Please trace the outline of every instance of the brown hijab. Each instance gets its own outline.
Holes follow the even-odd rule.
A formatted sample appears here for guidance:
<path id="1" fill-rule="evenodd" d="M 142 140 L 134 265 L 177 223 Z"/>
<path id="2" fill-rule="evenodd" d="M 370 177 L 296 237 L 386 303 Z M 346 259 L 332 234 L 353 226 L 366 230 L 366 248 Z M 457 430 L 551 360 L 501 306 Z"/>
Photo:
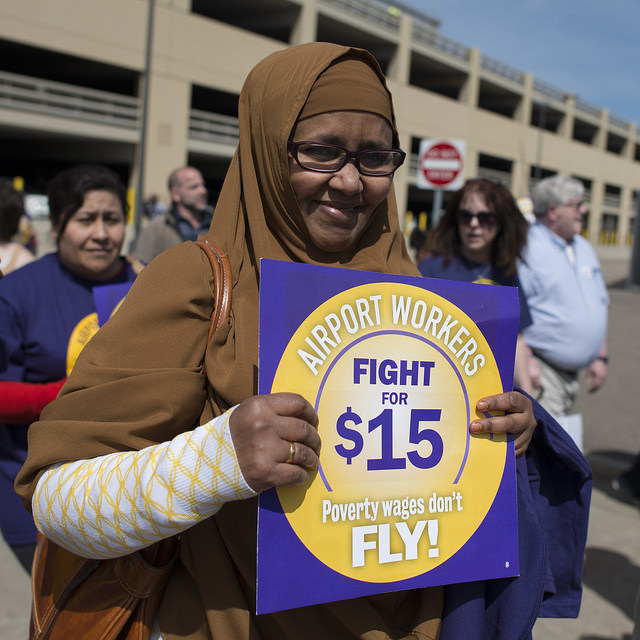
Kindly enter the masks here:
<path id="1" fill-rule="evenodd" d="M 377 61 L 366 51 L 324 43 L 313 43 L 274 53 L 257 65 L 247 78 L 239 103 L 240 141 L 223 186 L 210 230 L 204 237 L 223 247 L 230 257 L 234 280 L 231 319 L 214 334 L 206 353 L 207 385 L 203 375 L 202 360 L 211 309 L 212 276 L 205 254 L 188 242 L 164 252 L 143 270 L 117 314 L 100 331 L 82 353 L 60 397 L 48 406 L 29 432 L 29 455 L 15 485 L 28 507 L 39 474 L 54 462 L 94 457 L 114 451 L 135 450 L 167 440 L 202 423 L 257 392 L 257 368 L 259 261 L 261 257 L 382 272 L 417 274 L 399 228 L 393 192 L 379 205 L 358 243 L 344 254 L 325 254 L 310 243 L 289 178 L 287 140 L 298 118 L 333 110 L 365 110 L 387 118 L 397 136 L 391 99 Z M 424 589 L 333 603 L 261 616 L 255 616 L 256 499 L 225 504 L 219 513 L 182 534 L 180 555 L 160 608 L 161 628 L 166 639 L 289 640 L 437 638 L 442 604 L 442 589 Z"/>
<path id="2" fill-rule="evenodd" d="M 217 351 L 212 369 L 221 373 L 213 385 L 216 390 L 228 389 L 231 394 L 240 378 L 246 380 L 246 363 L 257 365 L 257 336 L 259 261 L 261 257 L 382 272 L 419 274 L 406 250 L 404 238 L 399 228 L 398 217 L 393 190 L 377 209 L 358 244 L 343 254 L 327 254 L 316 249 L 310 241 L 290 182 L 287 142 L 299 116 L 306 117 L 333 110 L 359 110 L 372 112 L 385 118 L 392 125 L 394 145 L 398 140 L 391 98 L 377 61 L 368 52 L 324 43 L 313 43 L 277 52 L 259 63 L 248 76 L 239 100 L 239 119 L 240 141 L 218 200 L 211 228 L 206 237 L 226 250 L 231 259 L 233 272 L 238 278 L 233 298 L 235 335 L 233 356 Z M 244 388 L 239 399 L 223 393 L 232 404 L 255 392 L 255 379 L 252 389 Z"/>

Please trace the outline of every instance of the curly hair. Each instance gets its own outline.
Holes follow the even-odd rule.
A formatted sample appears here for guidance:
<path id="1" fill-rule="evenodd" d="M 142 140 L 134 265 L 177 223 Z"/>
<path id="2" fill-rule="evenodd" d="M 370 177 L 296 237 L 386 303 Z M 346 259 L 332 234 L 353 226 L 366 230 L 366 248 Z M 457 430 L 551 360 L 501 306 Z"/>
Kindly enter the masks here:
<path id="1" fill-rule="evenodd" d="M 120 202 L 125 216 L 128 210 L 128 206 L 125 186 L 117 174 L 103 165 L 78 165 L 61 172 L 54 177 L 48 186 L 49 214 L 52 226 L 61 235 L 66 225 L 75 212 L 79 210 L 83 204 L 86 193 L 90 191 L 103 190 L 114 194 Z"/>
<path id="2" fill-rule="evenodd" d="M 491 248 L 491 262 L 493 266 L 502 270 L 511 277 L 517 273 L 517 261 L 520 257 L 526 243 L 528 225 L 510 191 L 499 182 L 484 178 L 475 178 L 467 181 L 463 187 L 455 193 L 447 205 L 445 213 L 433 231 L 429 234 L 428 249 L 432 254 L 443 256 L 445 266 L 462 255 L 461 243 L 456 215 L 461 203 L 467 194 L 475 193 L 483 199 L 488 209 L 497 216 L 498 232 Z"/>

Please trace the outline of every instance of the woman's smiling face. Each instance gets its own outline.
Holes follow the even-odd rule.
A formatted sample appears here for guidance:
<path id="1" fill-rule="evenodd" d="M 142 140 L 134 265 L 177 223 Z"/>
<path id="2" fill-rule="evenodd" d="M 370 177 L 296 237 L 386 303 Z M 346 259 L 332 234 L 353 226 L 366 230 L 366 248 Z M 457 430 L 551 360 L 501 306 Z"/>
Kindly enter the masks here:
<path id="1" fill-rule="evenodd" d="M 291 156 L 289 166 L 291 183 L 297 199 L 306 229 L 314 246 L 327 253 L 340 253 L 354 246 L 366 228 L 373 213 L 389 193 L 393 176 L 368 176 L 360 174 L 354 163 L 350 160 L 337 172 L 323 173 L 301 168 Z M 298 122 L 290 137 L 293 142 L 306 141 L 338 145 L 352 152 L 377 149 L 392 149 L 393 135 L 391 127 L 383 117 L 371 113 L 354 111 L 334 111 L 313 116 Z"/>

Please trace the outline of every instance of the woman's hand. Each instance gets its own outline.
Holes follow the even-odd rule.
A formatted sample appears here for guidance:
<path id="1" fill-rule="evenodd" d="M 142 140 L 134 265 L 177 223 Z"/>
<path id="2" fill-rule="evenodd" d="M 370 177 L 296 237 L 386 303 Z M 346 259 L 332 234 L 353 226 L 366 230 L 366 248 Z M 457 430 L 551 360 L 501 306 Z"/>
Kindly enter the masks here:
<path id="1" fill-rule="evenodd" d="M 276 393 L 271 395 L 254 396 L 242 402 L 231 414 L 229 426 L 241 471 L 248 485 L 256 492 L 261 492 L 273 487 L 306 483 L 308 477 L 307 469 L 317 469 L 320 438 L 317 431 L 318 418 L 314 409 L 302 396 L 292 393 Z"/>
<path id="2" fill-rule="evenodd" d="M 533 413 L 532 401 L 520 392 L 513 391 L 483 398 L 479 400 L 476 406 L 477 411 L 481 414 L 504 411 L 505 416 L 485 417 L 474 420 L 470 426 L 470 433 L 513 433 L 515 437 L 515 449 L 516 457 L 524 454 L 528 447 L 537 423 Z"/>

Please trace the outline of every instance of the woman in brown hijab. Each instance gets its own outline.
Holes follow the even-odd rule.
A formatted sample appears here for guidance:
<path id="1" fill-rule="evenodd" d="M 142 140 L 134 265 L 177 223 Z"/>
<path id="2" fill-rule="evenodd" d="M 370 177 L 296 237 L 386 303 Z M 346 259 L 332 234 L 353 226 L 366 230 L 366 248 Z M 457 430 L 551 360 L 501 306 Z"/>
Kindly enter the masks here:
<path id="1" fill-rule="evenodd" d="M 418 276 L 400 232 L 392 187 L 393 172 L 402 161 L 391 98 L 376 60 L 366 51 L 316 42 L 273 54 L 256 66 L 247 79 L 239 103 L 240 142 L 226 178 L 207 239 L 222 247 L 230 257 L 233 279 L 231 318 L 213 336 L 206 352 L 206 385 L 202 365 L 211 308 L 212 276 L 205 255 L 189 242 L 162 253 L 141 273 L 121 308 L 84 350 L 60 397 L 45 410 L 41 420 L 30 428 L 29 457 L 15 486 L 29 506 L 37 483 L 55 481 L 54 494 L 34 499 L 34 513 L 45 534 L 71 549 L 96 558 L 121 555 L 182 530 L 179 555 L 159 611 L 159 625 L 163 639 L 339 639 L 438 638 L 444 590 L 433 588 L 356 599 L 259 616 L 255 615 L 257 493 L 274 486 L 303 483 L 318 461 L 317 415 L 307 401 L 294 394 L 256 396 L 257 382 L 259 261 L 260 257 Z M 516 392 L 487 398 L 488 409 L 511 410 L 510 416 L 477 421 L 472 430 L 514 431 L 519 451 L 525 450 L 536 424 L 528 398 Z M 110 495 L 107 467 L 113 461 L 122 476 L 132 469 L 142 498 L 131 497 L 132 513 L 100 515 L 100 499 Z M 149 497 L 156 491 L 168 491 L 173 508 L 184 494 L 194 513 L 166 519 L 148 522 Z M 197 448 L 197 466 L 191 466 L 180 457 L 190 448 Z M 157 457 L 173 467 L 165 477 L 152 463 Z M 90 497 L 79 508 L 67 493 Z M 121 531 L 119 521 L 133 521 L 132 534 Z M 63 503 L 63 513 L 49 514 Z"/>

